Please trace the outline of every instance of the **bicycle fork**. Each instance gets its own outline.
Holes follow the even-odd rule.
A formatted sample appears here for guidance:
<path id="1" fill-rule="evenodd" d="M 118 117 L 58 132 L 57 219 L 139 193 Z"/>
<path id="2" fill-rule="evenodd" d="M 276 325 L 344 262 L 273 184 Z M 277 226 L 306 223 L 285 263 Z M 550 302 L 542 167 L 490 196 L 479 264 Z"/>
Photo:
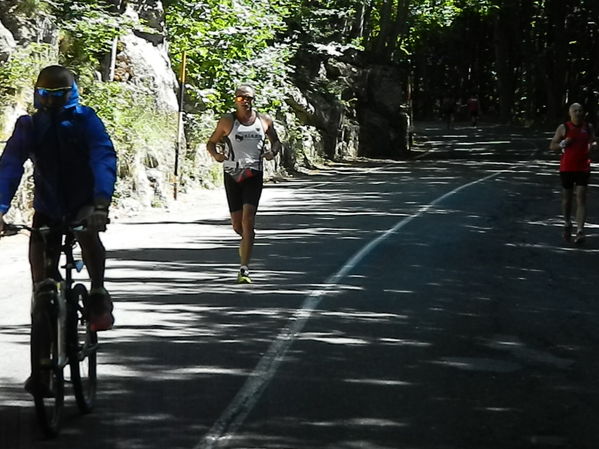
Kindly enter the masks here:
<path id="1" fill-rule="evenodd" d="M 66 339 L 66 324 L 67 312 L 65 285 L 64 281 L 56 281 L 48 279 L 40 284 L 32 295 L 31 306 L 32 323 L 35 314 L 39 313 L 38 307 L 44 307 L 46 313 L 48 313 L 56 332 L 57 357 L 56 364 L 57 368 L 64 368 L 68 362 L 67 356 Z M 53 342 L 46 342 L 50 345 Z"/>

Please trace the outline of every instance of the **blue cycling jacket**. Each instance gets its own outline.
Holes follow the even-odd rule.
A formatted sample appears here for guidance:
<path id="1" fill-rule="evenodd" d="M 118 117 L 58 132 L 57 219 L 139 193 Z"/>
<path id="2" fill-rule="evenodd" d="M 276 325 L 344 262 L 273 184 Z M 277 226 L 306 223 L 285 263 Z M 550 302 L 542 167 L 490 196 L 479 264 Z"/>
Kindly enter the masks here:
<path id="1" fill-rule="evenodd" d="M 9 208 L 23 174 L 25 161 L 29 159 L 33 162 L 34 174 L 34 209 L 52 218 L 60 219 L 74 216 L 81 207 L 94 204 L 98 200 L 110 202 L 113 194 L 116 177 L 116 154 L 111 140 L 107 133 L 104 125 L 93 109 L 80 105 L 77 86 L 74 82 L 72 94 L 66 105 L 57 114 L 40 110 L 31 116 L 27 115 L 18 118 L 12 135 L 6 144 L 4 151 L 0 157 L 0 212 L 5 213 Z M 39 99 L 35 98 L 34 105 L 39 108 Z"/>

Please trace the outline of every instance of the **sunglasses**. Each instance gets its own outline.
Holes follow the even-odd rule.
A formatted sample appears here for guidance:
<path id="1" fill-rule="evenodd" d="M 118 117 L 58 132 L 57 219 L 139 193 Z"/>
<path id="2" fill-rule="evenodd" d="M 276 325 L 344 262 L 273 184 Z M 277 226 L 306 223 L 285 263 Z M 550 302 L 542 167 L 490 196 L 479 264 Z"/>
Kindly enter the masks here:
<path id="1" fill-rule="evenodd" d="M 254 99 L 254 97 L 247 95 L 238 95 L 235 97 L 235 101 L 240 102 L 245 100 L 248 101 L 253 101 Z"/>
<path id="2" fill-rule="evenodd" d="M 60 98 L 66 96 L 66 94 L 72 90 L 72 87 L 47 88 L 39 88 L 39 87 L 35 89 L 37 95 L 44 98 L 47 97 L 53 97 Z"/>

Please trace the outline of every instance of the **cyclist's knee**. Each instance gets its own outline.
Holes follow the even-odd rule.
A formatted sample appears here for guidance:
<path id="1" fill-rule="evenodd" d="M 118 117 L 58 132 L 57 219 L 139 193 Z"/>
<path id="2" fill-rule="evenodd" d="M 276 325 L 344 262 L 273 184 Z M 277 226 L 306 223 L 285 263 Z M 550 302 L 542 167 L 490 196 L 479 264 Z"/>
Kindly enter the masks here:
<path id="1" fill-rule="evenodd" d="M 81 247 L 84 251 L 88 250 L 103 251 L 104 247 L 97 231 L 89 230 L 85 230 L 83 231 L 78 231 L 75 233 L 78 241 Z"/>

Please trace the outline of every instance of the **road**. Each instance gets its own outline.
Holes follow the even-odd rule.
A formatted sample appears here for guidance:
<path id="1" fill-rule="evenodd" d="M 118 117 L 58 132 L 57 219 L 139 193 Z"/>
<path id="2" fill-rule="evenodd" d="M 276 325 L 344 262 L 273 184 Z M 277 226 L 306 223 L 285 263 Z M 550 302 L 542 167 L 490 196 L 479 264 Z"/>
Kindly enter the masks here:
<path id="1" fill-rule="evenodd" d="M 595 356 L 599 339 L 596 264 L 599 240 L 595 185 L 591 187 L 587 243 L 581 248 L 562 242 L 556 160 L 545 151 L 550 136 L 497 126 L 445 130 L 423 123 L 419 131 L 428 137 L 430 150 L 409 161 L 363 161 L 353 164 L 337 164 L 316 173 L 266 187 L 258 219 L 257 241 L 252 269 L 255 284 L 247 286 L 234 285 L 237 241 L 229 226 L 222 191 L 203 192 L 178 208 L 114 223 L 104 239 L 109 250 L 108 284 L 116 303 L 117 327 L 101 335 L 98 405 L 92 415 L 79 416 L 72 395 L 67 400 L 63 434 L 55 441 L 43 441 L 35 422 L 31 400 L 21 388 L 27 373 L 28 292 L 24 237 L 0 242 L 3 293 L 0 297 L 0 347 L 5 360 L 0 366 L 0 445 L 1 449 L 48 448 L 188 449 L 227 448 L 452 449 L 599 448 L 599 364 Z"/>

